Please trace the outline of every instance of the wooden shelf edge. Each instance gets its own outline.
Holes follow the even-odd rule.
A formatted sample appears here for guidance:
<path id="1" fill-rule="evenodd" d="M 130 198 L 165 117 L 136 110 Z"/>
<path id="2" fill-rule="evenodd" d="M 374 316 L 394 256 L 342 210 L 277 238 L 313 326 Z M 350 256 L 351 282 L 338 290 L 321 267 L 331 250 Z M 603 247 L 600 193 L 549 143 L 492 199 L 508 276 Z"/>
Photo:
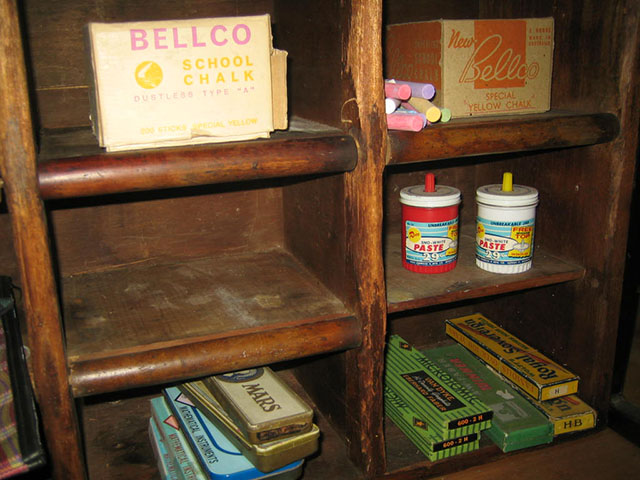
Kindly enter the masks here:
<path id="1" fill-rule="evenodd" d="M 387 418 L 387 428 L 391 430 L 387 441 L 395 442 L 391 450 L 398 449 L 398 453 L 402 453 L 402 460 L 395 459 L 383 474 L 378 476 L 378 480 L 386 479 L 403 480 L 446 477 L 459 479 L 494 478 L 495 473 L 504 473 L 498 465 L 502 464 L 507 470 L 516 470 L 520 473 L 527 472 L 524 476 L 529 479 L 546 478 L 555 478 L 547 472 L 543 476 L 536 470 L 520 469 L 519 464 L 523 461 L 532 465 L 545 465 L 548 470 L 555 471 L 554 465 L 572 464 L 577 456 L 582 456 L 580 444 L 591 445 L 586 448 L 601 449 L 600 443 L 603 436 L 616 443 L 618 448 L 631 449 L 637 448 L 604 425 L 591 429 L 555 437 L 552 442 L 516 450 L 505 453 L 485 435 L 481 437 L 480 449 L 431 462 L 419 452 L 407 437 Z M 615 448 L 607 448 L 607 455 L 619 456 Z M 480 470 L 492 471 L 494 475 L 476 475 Z M 590 470 L 586 468 L 577 478 L 592 478 L 583 474 Z M 565 458 L 563 451 L 570 452 L 572 459 Z M 596 454 L 592 460 L 597 463 L 601 460 Z M 577 470 L 583 468 L 576 465 Z M 600 470 L 607 471 L 606 467 Z"/>
<path id="2" fill-rule="evenodd" d="M 510 454 L 504 454 L 498 447 L 492 446 L 486 446 L 475 451 L 461 454 L 433 462 L 426 459 L 412 465 L 397 469 L 393 469 L 378 477 L 379 480 L 385 479 L 404 480 L 430 478 L 442 478 L 442 476 L 464 471 L 471 468 L 498 460 Z"/>
<path id="3" fill-rule="evenodd" d="M 234 331 L 224 335 L 208 336 L 185 340 L 151 345 L 143 350 L 136 349 L 116 352 L 104 356 L 70 358 L 68 362 L 73 396 L 80 397 L 106 393 L 176 381 L 289 360 L 358 347 L 361 341 L 361 327 L 354 316 L 332 316 L 313 319 L 266 328 Z"/>
<path id="4" fill-rule="evenodd" d="M 311 133 L 245 142 L 226 143 L 184 148 L 170 148 L 112 153 L 98 153 L 69 158 L 53 159 L 39 163 L 37 173 L 41 197 L 45 199 L 55 199 L 90 196 L 241 181 L 315 174 L 336 173 L 353 170 L 357 161 L 357 151 L 355 141 L 352 137 L 338 133 Z"/>
<path id="5" fill-rule="evenodd" d="M 436 478 L 444 476 L 451 480 L 486 480 L 501 477 L 507 478 L 516 477 L 525 480 L 536 480 L 542 478 L 561 478 L 557 472 L 571 472 L 573 478 L 597 479 L 602 478 L 627 478 L 635 475 L 640 464 L 640 457 L 637 446 L 609 428 L 600 428 L 557 439 L 553 443 L 516 451 L 505 454 L 497 449 L 497 454 L 475 460 L 474 453 L 481 455 L 483 450 L 449 458 L 449 465 L 436 463 L 426 466 L 422 463 L 391 472 L 378 478 L 392 478 L 396 480 L 422 479 L 426 476 Z"/>
<path id="6" fill-rule="evenodd" d="M 410 272 L 402 266 L 399 234 L 391 234 L 387 240 L 385 256 L 385 267 L 387 282 L 387 310 L 389 314 L 402 312 L 420 308 L 518 291 L 578 280 L 585 276 L 585 268 L 553 255 L 543 248 L 537 247 L 534 252 L 533 265 L 529 271 L 523 273 L 510 275 L 492 273 L 483 271 L 475 265 L 475 238 L 468 235 L 461 235 L 461 239 L 457 266 L 449 272 L 431 275 Z"/>
<path id="7" fill-rule="evenodd" d="M 477 287 L 469 290 L 463 290 L 446 292 L 441 295 L 432 296 L 405 302 L 393 303 L 388 304 L 388 313 L 396 313 L 430 306 L 441 305 L 455 302 L 461 300 L 473 299 L 506 293 L 521 291 L 534 288 L 578 280 L 584 276 L 584 270 L 576 270 L 542 277 L 532 278 L 526 278 L 521 280 L 490 286 Z"/>
<path id="8" fill-rule="evenodd" d="M 431 126 L 418 133 L 410 132 L 388 131 L 390 154 L 388 164 L 398 164 L 482 155 L 592 145 L 609 142 L 619 134 L 620 129 L 619 120 L 613 113 L 581 113 L 553 111 L 541 114 L 455 119 L 448 123 Z"/>

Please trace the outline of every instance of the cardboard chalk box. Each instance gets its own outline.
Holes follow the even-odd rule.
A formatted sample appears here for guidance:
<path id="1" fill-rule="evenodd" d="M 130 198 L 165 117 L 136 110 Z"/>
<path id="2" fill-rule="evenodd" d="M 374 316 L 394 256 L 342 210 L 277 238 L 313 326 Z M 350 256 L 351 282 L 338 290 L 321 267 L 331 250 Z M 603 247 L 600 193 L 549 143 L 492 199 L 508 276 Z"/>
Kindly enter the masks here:
<path id="1" fill-rule="evenodd" d="M 93 128 L 100 145 L 110 151 L 251 139 L 268 137 L 272 130 L 286 128 L 286 52 L 273 49 L 269 14 L 256 16 L 121 23 L 91 23 L 86 27 L 92 77 L 91 100 L 92 108 L 91 117 Z"/>
<path id="2" fill-rule="evenodd" d="M 385 76 L 400 81 L 410 81 L 432 83 L 436 89 L 436 95 L 433 101 L 438 107 L 450 109 L 454 117 L 535 113 L 549 111 L 554 41 L 554 18 L 537 18 L 533 19 L 467 20 L 442 20 L 391 25 L 387 27 L 385 58 Z"/>

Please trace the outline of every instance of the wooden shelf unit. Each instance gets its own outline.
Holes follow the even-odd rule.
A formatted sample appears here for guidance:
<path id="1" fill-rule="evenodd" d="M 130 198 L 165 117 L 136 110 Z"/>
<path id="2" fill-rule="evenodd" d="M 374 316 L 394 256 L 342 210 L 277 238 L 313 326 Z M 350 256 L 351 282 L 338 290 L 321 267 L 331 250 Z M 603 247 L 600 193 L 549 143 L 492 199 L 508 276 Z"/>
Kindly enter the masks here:
<path id="1" fill-rule="evenodd" d="M 325 434 L 321 451 L 306 463 L 305 478 L 386 478 L 425 478 L 458 472 L 505 456 L 488 443 L 480 451 L 433 463 L 427 462 L 383 415 L 382 386 L 385 336 L 397 332 L 424 348 L 445 343 L 443 319 L 479 310 L 580 375 L 580 396 L 599 411 L 599 428 L 606 426 L 639 120 L 638 27 L 640 1 L 624 0 L 586 6 L 581 1 L 495 2 L 488 0 L 419 3 L 401 0 L 312 1 L 274 0 L 195 1 L 179 4 L 136 2 L 61 2 L 0 0 L 0 82 L 13 92 L 0 99 L 0 165 L 6 202 L 0 211 L 0 244 L 15 247 L 0 249 L 0 268 L 21 286 L 33 378 L 56 479 L 155 478 L 152 455 L 145 435 L 148 398 L 165 385 L 218 372 L 271 364 L 310 401 Z M 288 91 L 291 128 L 266 140 L 106 154 L 98 149 L 89 128 L 86 74 L 82 48 L 82 27 L 86 22 L 260 14 L 272 14 L 275 47 L 289 51 Z M 383 109 L 383 43 L 386 24 L 441 18 L 514 18 L 554 16 L 556 27 L 551 111 L 545 114 L 458 119 L 417 132 L 387 132 Z M 540 192 L 533 268 L 522 275 L 495 275 L 476 269 L 473 256 L 474 192 L 478 186 L 499 181 L 503 171 L 513 171 L 516 183 L 535 186 Z M 462 190 L 460 251 L 457 268 L 443 275 L 416 275 L 401 268 L 399 189 L 422 182 L 426 171 L 434 172 L 438 181 Z M 28 66 L 20 48 L 22 25 Z M 518 452 L 503 459 L 517 464 Z"/>

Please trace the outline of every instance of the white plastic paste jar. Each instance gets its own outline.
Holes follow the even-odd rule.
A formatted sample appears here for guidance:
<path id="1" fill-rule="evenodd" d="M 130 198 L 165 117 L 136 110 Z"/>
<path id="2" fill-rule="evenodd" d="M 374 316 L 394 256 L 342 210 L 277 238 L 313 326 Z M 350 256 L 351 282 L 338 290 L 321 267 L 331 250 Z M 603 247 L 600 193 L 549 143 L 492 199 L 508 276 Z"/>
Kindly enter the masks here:
<path id="1" fill-rule="evenodd" d="M 538 203 L 538 192 L 535 188 L 512 184 L 512 177 L 510 173 L 504 173 L 503 184 L 484 185 L 476 190 L 477 209 L 476 236 L 476 265 L 481 269 L 496 273 L 509 274 L 520 273 L 531 269 L 533 256 L 536 207 Z"/>

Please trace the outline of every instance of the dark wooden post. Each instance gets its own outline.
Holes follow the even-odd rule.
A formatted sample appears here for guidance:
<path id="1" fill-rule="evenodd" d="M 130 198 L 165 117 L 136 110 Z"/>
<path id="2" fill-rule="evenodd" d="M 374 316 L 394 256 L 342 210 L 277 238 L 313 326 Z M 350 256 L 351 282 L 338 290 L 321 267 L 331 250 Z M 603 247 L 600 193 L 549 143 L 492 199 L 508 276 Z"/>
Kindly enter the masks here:
<path id="1" fill-rule="evenodd" d="M 348 422 L 351 455 L 361 466 L 369 478 L 378 475 L 385 470 L 384 440 L 382 426 L 383 413 L 382 396 L 382 379 L 386 323 L 386 293 L 382 252 L 382 222 L 383 218 L 382 187 L 383 173 L 387 157 L 386 126 L 383 93 L 382 56 L 382 8 L 379 1 L 353 0 L 348 18 L 349 23 L 344 29 L 346 37 L 344 43 L 345 81 L 351 85 L 353 97 L 345 99 L 342 119 L 352 124 L 350 132 L 357 140 L 359 147 L 358 164 L 354 170 L 345 174 L 345 196 L 347 200 L 347 253 L 356 285 L 355 308 L 363 326 L 361 347 L 347 352 L 347 382 L 346 403 L 354 406 L 355 422 Z"/>
<path id="2" fill-rule="evenodd" d="M 43 205 L 38 193 L 35 153 L 25 66 L 16 3 L 10 0 L 0 0 L 0 83 L 2 90 L 0 97 L 0 171 L 5 183 L 6 199 L 11 217 L 15 250 L 18 259 L 28 330 L 28 344 L 32 353 L 32 364 L 35 389 L 45 429 L 45 434 L 52 459 L 54 478 L 62 480 L 80 479 L 85 477 L 79 430 L 73 399 L 69 387 L 64 342 L 48 240 L 46 220 Z"/>

